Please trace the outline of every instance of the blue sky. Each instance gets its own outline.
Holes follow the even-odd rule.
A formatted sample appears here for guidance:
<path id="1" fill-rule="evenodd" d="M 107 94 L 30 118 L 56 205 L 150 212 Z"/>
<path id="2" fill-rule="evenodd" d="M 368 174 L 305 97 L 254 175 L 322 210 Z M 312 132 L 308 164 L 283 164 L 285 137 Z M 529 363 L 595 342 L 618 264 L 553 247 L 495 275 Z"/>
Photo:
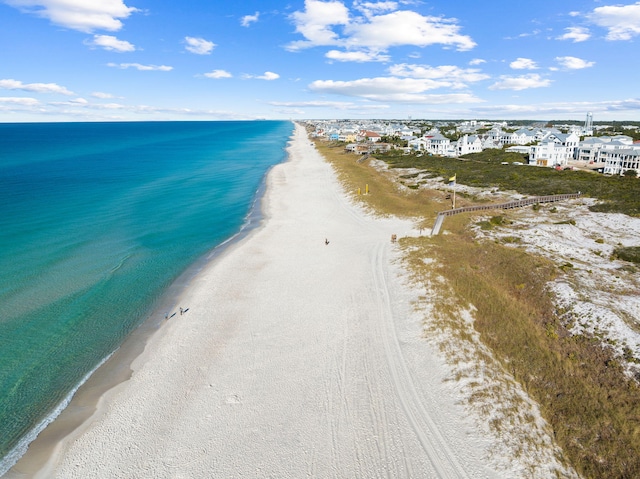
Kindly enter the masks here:
<path id="1" fill-rule="evenodd" d="M 343 118 L 516 119 L 583 119 L 590 110 L 596 120 L 640 120 L 640 82 L 637 52 L 640 41 L 640 1 L 591 0 L 485 1 L 398 1 L 240 0 L 0 0 L 0 122 L 37 121 L 185 120 Z"/>

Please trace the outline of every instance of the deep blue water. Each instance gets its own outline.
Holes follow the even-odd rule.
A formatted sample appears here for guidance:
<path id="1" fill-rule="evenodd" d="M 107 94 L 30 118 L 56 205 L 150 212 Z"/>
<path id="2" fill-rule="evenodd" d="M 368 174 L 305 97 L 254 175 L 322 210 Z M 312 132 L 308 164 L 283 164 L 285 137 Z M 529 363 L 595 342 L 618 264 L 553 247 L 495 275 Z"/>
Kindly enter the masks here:
<path id="1" fill-rule="evenodd" d="M 237 233 L 242 228 L 267 169 L 285 159 L 285 147 L 294 127 L 290 122 L 172 122 L 0 124 L 0 366 L 0 476 L 14 459 L 16 445 L 39 423 L 108 355 L 145 319 L 175 279 L 204 254 Z"/>

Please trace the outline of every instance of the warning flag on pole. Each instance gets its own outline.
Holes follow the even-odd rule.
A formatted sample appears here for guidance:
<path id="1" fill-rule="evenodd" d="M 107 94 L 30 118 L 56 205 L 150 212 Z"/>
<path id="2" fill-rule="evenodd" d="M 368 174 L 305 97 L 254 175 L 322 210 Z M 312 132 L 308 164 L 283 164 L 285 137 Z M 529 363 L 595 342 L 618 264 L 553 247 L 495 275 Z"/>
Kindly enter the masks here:
<path id="1" fill-rule="evenodd" d="M 450 177 L 449 180 L 449 185 L 451 186 L 455 184 L 456 182 L 456 174 L 453 175 L 455 176 Z"/>

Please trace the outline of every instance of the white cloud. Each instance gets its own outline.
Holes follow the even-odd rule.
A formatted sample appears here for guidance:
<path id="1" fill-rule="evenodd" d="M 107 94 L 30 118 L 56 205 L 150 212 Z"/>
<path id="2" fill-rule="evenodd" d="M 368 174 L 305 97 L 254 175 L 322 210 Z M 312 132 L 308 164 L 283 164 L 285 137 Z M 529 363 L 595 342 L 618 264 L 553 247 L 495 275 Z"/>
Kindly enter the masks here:
<path id="1" fill-rule="evenodd" d="M 122 63 L 118 64 L 114 63 L 108 63 L 107 66 L 117 68 L 124 69 L 133 68 L 142 71 L 170 71 L 174 68 L 170 66 L 160 65 L 161 66 L 155 65 L 144 65 L 137 63 Z"/>
<path id="2" fill-rule="evenodd" d="M 488 79 L 490 76 L 482 73 L 477 69 L 465 69 L 451 65 L 445 65 L 434 67 L 427 65 L 397 64 L 389 68 L 390 74 L 397 77 L 407 77 L 419 79 L 425 79 L 438 80 L 442 82 L 442 86 L 446 86 L 454 88 L 465 88 L 467 84 Z"/>
<path id="3" fill-rule="evenodd" d="M 551 80 L 543 78 L 538 74 L 529 74 L 517 77 L 501 76 L 499 81 L 489 87 L 490 90 L 513 90 L 518 91 L 533 88 L 547 87 L 551 85 Z"/>
<path id="4" fill-rule="evenodd" d="M 601 113 L 627 111 L 632 111 L 640 109 L 640 99 L 628 99 L 626 100 L 615 100 L 599 102 L 567 102 L 517 105 L 493 105 L 481 106 L 471 109 L 476 115 L 487 114 L 492 115 L 498 113 L 502 119 L 508 114 L 508 117 L 521 118 L 536 116 L 563 115 L 564 118 L 568 115 L 576 115 L 582 119 L 585 111 L 590 111 L 594 113 Z"/>
<path id="5" fill-rule="evenodd" d="M 89 45 L 97 46 L 109 51 L 124 52 L 128 52 L 135 51 L 135 46 L 129 42 L 117 39 L 115 36 L 107 35 L 94 35 L 93 40 L 84 42 Z"/>
<path id="6" fill-rule="evenodd" d="M 360 2 L 356 1 L 353 6 L 367 15 L 370 15 L 375 12 L 392 11 L 397 10 L 398 6 L 397 2 L 393 1 L 367 2 Z"/>
<path id="7" fill-rule="evenodd" d="M 82 107 L 86 107 L 90 105 L 88 101 L 86 99 L 82 98 L 77 98 L 75 99 L 74 99 L 62 102 L 51 102 L 48 104 L 52 105 L 61 106 Z"/>
<path id="8" fill-rule="evenodd" d="M 573 40 L 574 43 L 580 42 L 588 40 L 592 36 L 587 28 L 579 27 L 569 27 L 565 29 L 566 33 L 556 38 L 562 40 Z"/>
<path id="9" fill-rule="evenodd" d="M 242 17 L 241 21 L 241 25 L 244 27 L 249 27 L 251 23 L 254 23 L 258 21 L 260 13 L 256 11 L 254 15 L 246 15 Z"/>
<path id="10" fill-rule="evenodd" d="M 431 16 L 424 16 L 416 12 L 407 10 L 396 10 L 397 2 L 355 2 L 356 11 L 353 16 L 348 8 L 340 1 L 331 1 L 305 0 L 305 11 L 295 11 L 290 17 L 296 27 L 296 31 L 306 39 L 290 43 L 287 47 L 291 51 L 320 46 L 334 46 L 346 49 L 347 53 L 361 50 L 367 52 L 385 52 L 389 47 L 409 45 L 422 47 L 438 44 L 454 47 L 460 51 L 470 50 L 476 45 L 470 37 L 459 33 L 460 28 L 454 19 Z M 338 26 L 342 26 L 342 35 L 333 29 Z"/>
<path id="11" fill-rule="evenodd" d="M 333 60 L 345 62 L 385 62 L 390 60 L 389 55 L 380 54 L 379 52 L 363 51 L 354 51 L 344 52 L 336 50 L 330 50 L 325 55 L 326 58 Z"/>
<path id="12" fill-rule="evenodd" d="M 338 45 L 341 43 L 338 35 L 330 27 L 336 25 L 347 25 L 349 22 L 349 11 L 341 1 L 332 1 L 326 2 L 315 0 L 305 0 L 305 11 L 295 11 L 290 17 L 293 21 L 296 27 L 296 31 L 304 36 L 307 41 L 300 41 L 291 43 L 288 48 L 293 51 L 316 46 L 321 46 Z"/>
<path id="13" fill-rule="evenodd" d="M 595 8 L 592 12 L 586 15 L 587 19 L 596 25 L 608 29 L 608 33 L 605 39 L 614 41 L 619 40 L 629 40 L 634 37 L 640 35 L 640 2 L 628 5 L 615 5 L 599 7 Z"/>
<path id="14" fill-rule="evenodd" d="M 25 84 L 20 81 L 11 79 L 0 80 L 0 89 L 27 91 L 41 93 L 54 93 L 68 95 L 74 95 L 74 93 L 62 86 L 52 83 L 35 83 Z"/>
<path id="15" fill-rule="evenodd" d="M 246 76 L 249 78 L 259 79 L 264 80 L 271 81 L 280 78 L 280 77 L 281 76 L 276 73 L 267 71 L 263 75 L 255 76 Z"/>
<path id="16" fill-rule="evenodd" d="M 184 41 L 187 45 L 186 50 L 192 53 L 197 54 L 203 55 L 210 54 L 213 50 L 216 45 L 212 42 L 202 38 L 190 37 L 186 36 Z"/>
<path id="17" fill-rule="evenodd" d="M 379 77 L 375 78 L 365 78 L 352 81 L 317 80 L 308 85 L 311 91 L 364 98 L 369 100 L 391 102 L 438 103 L 449 103 L 476 102 L 481 101 L 472 95 L 464 93 L 458 94 L 452 94 L 424 95 L 425 91 L 438 88 L 446 84 L 429 79 L 422 79 L 387 77 Z"/>
<path id="18" fill-rule="evenodd" d="M 363 108 L 377 110 L 384 109 L 388 109 L 389 105 L 383 105 L 366 103 L 362 103 L 329 101 L 312 101 L 290 102 L 283 102 L 273 101 L 267 103 L 274 106 L 291 107 L 301 107 L 324 108 L 334 108 L 340 110 L 362 110 Z"/>
<path id="19" fill-rule="evenodd" d="M 438 17 L 424 16 L 412 11 L 396 11 L 391 13 L 370 17 L 368 22 L 351 22 L 344 30 L 349 36 L 346 41 L 347 45 L 352 47 L 359 46 L 384 49 L 394 46 L 411 45 L 422 47 L 437 44 L 457 47 L 460 52 L 472 49 L 476 44 L 467 36 L 458 34 L 459 27 L 450 20 Z"/>
<path id="20" fill-rule="evenodd" d="M 40 103 L 37 99 L 26 97 L 0 97 L 0 104 L 7 104 L 27 106 L 34 106 Z"/>
<path id="21" fill-rule="evenodd" d="M 511 62 L 509 66 L 513 69 L 526 69 L 530 70 L 539 69 L 535 61 L 531 59 L 519 57 L 515 61 Z"/>
<path id="22" fill-rule="evenodd" d="M 563 68 L 572 70 L 575 69 L 582 69 L 592 67 L 596 62 L 590 62 L 576 57 L 568 56 L 563 57 L 556 57 L 555 59 Z"/>
<path id="23" fill-rule="evenodd" d="M 53 23 L 64 27 L 88 33 L 98 30 L 118 31 L 123 27 L 121 19 L 125 19 L 138 9 L 126 6 L 122 0 L 14 0 L 5 0 L 6 3 L 25 12 L 32 13 L 49 20 Z"/>
<path id="24" fill-rule="evenodd" d="M 110 99 L 115 97 L 111 94 L 102 92 L 94 92 L 90 95 L 95 98 L 106 99 Z"/>
<path id="25" fill-rule="evenodd" d="M 224 70 L 218 69 L 217 69 L 210 72 L 204 74 L 205 77 L 213 79 L 231 78 L 232 74 Z"/>
<path id="26" fill-rule="evenodd" d="M 474 59 L 473 58 L 470 62 L 469 60 L 469 65 L 473 66 L 478 65 L 485 63 L 486 63 L 486 60 L 478 58 Z"/>

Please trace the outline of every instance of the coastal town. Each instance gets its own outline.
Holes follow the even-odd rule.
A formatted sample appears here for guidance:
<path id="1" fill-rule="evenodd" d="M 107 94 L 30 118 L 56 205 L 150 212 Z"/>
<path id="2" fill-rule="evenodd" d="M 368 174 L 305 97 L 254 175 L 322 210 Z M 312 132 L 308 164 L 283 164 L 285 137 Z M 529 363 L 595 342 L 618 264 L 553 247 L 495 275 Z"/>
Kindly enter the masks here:
<path id="1" fill-rule="evenodd" d="M 640 125 L 636 123 L 615 125 L 607 124 L 594 124 L 592 113 L 587 113 L 584 123 L 577 122 L 557 124 L 520 121 L 516 123 L 473 120 L 459 121 L 386 121 L 318 120 L 308 122 L 314 126 L 313 136 L 345 143 L 345 149 L 356 154 L 371 154 L 401 147 L 407 153 L 456 157 L 489 149 L 498 149 L 521 154 L 523 158 L 522 164 L 562 169 L 573 168 L 589 169 L 608 175 L 638 175 L 640 171 Z"/>

